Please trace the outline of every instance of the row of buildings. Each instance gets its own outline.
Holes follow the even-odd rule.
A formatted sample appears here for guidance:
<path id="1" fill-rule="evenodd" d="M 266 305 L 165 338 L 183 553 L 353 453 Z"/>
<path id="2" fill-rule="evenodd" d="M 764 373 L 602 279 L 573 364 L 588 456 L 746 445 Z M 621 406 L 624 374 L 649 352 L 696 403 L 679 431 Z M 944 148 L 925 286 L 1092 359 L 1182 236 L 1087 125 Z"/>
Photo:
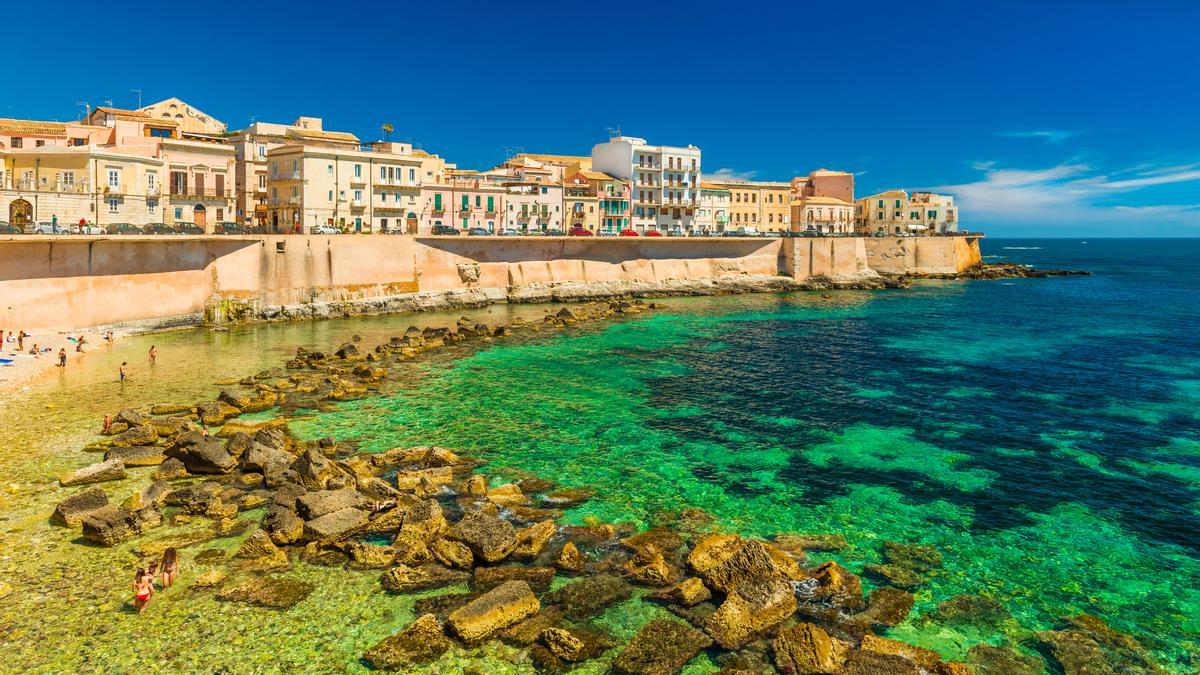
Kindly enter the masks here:
<path id="1" fill-rule="evenodd" d="M 652 145 L 639 138 L 621 135 L 594 146 L 590 155 L 519 154 L 489 170 L 467 170 L 403 141 L 364 142 L 351 133 L 326 130 L 320 118 L 300 117 L 290 124 L 257 122 L 239 131 L 174 97 L 137 110 L 98 107 L 80 121 L 67 123 L 0 119 L 0 218 L 22 228 L 39 221 L 86 222 L 102 226 L 191 223 L 211 233 L 223 222 L 272 233 L 305 232 L 332 227 L 345 232 L 429 233 L 436 226 L 529 232 L 584 228 L 595 233 L 644 232 L 715 234 L 732 231 L 751 233 L 816 232 L 843 234 L 947 233 L 957 230 L 956 208 L 950 196 L 895 190 L 855 200 L 852 173 L 821 169 L 785 182 L 704 179 L 700 147 Z"/>

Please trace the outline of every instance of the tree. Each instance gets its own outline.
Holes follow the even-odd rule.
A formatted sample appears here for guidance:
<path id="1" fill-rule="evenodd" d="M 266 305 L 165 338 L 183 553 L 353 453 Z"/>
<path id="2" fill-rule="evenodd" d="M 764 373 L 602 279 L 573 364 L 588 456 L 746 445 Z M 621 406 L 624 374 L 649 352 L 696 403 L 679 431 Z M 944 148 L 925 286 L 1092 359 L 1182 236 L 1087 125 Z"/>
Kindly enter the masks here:
<path id="1" fill-rule="evenodd" d="M 381 127 L 385 137 L 385 141 L 390 141 L 390 136 L 394 130 L 393 124 L 385 122 Z"/>

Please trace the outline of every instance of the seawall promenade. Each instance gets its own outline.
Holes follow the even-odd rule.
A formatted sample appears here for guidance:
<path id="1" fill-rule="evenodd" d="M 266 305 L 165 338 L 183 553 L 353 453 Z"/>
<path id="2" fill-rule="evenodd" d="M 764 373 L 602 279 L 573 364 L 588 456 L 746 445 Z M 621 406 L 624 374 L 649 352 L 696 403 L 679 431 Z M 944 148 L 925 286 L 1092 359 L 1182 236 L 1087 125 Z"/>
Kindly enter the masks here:
<path id="1" fill-rule="evenodd" d="M 358 236 L 17 236 L 0 239 L 0 325 L 11 330 L 68 330 L 109 326 L 154 329 L 168 326 L 444 308 L 499 302 L 748 290 L 782 290 L 800 283 L 829 279 L 849 283 L 881 274 L 954 274 L 980 262 L 978 237 L 832 238 L 639 238 Z"/>

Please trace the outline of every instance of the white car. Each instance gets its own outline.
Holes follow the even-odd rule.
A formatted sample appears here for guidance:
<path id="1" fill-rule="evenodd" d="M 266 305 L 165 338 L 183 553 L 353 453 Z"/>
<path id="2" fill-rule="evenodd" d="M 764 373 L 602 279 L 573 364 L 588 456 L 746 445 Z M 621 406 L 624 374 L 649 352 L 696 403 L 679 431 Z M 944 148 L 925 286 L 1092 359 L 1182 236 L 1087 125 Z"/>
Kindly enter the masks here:
<path id="1" fill-rule="evenodd" d="M 94 224 L 86 224 L 84 225 L 77 225 L 72 228 L 73 232 L 74 233 L 86 235 L 99 235 L 106 234 L 105 230 L 99 226 Z"/>
<path id="2" fill-rule="evenodd" d="M 504 228 L 499 231 L 499 236 L 519 236 L 520 234 L 516 229 L 512 228 Z"/>
<path id="3" fill-rule="evenodd" d="M 312 234 L 319 235 L 336 235 L 341 234 L 341 231 L 334 227 L 329 225 L 317 225 L 312 229 Z"/>
<path id="4" fill-rule="evenodd" d="M 71 226 L 60 224 L 56 224 L 46 221 L 35 224 L 30 232 L 33 234 L 71 234 Z"/>

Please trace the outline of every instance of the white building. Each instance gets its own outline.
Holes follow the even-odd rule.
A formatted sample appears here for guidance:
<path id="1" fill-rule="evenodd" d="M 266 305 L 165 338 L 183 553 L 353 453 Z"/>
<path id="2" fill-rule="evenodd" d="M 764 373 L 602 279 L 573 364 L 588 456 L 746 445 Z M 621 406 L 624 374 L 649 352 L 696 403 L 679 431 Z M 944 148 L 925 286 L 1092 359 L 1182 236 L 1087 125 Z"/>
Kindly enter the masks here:
<path id="1" fill-rule="evenodd" d="M 860 234 L 871 235 L 880 232 L 887 234 L 944 234 L 958 231 L 958 215 L 953 196 L 917 191 L 910 194 L 903 190 L 890 190 L 856 200 L 855 205 L 855 226 Z"/>
<path id="2" fill-rule="evenodd" d="M 667 231 L 673 229 L 691 230 L 695 227 L 700 195 L 701 149 L 691 145 L 685 147 L 648 145 L 643 138 L 620 136 L 592 147 L 592 167 L 618 179 L 630 181 L 632 193 L 632 226 L 635 231 L 644 232 L 648 229 Z"/>

